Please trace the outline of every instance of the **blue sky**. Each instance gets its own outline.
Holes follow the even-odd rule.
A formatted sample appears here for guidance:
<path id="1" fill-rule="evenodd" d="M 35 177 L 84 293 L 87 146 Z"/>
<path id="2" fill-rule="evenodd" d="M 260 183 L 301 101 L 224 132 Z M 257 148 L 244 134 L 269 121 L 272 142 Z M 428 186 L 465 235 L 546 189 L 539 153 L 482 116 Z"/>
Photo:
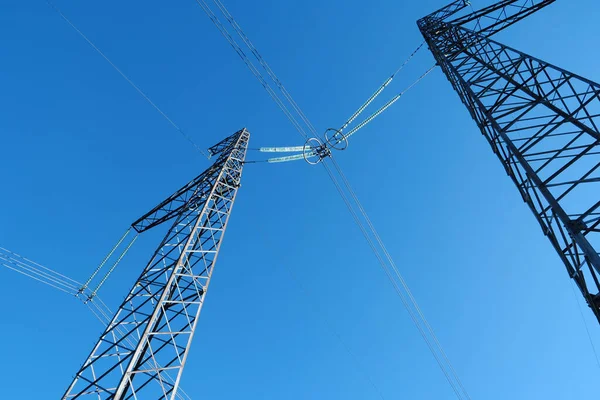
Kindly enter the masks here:
<path id="1" fill-rule="evenodd" d="M 337 157 L 399 266 L 473 399 L 569 399 L 595 396 L 598 369 L 569 280 L 557 256 L 442 73 L 437 69 L 387 112 L 353 138 L 348 149 Z M 248 164 L 182 382 L 191 398 L 247 399 L 380 399 L 365 376 L 369 375 L 386 399 L 453 399 L 452 392 L 322 169 L 293 163 L 276 165 Z M 210 165 L 43 1 L 7 0 L 0 15 L 0 47 L 2 51 L 0 138 L 3 195 L 0 199 L 0 245 L 84 281 L 130 223 Z M 300 137 L 193 1 L 70 2 L 56 0 L 56 4 L 138 85 L 201 146 L 206 147 L 244 126 L 251 130 L 251 147 L 301 144 Z M 226 5 L 319 130 L 340 125 L 422 40 L 414 21 L 444 4 L 444 0 L 410 2 L 335 0 L 270 2 L 229 0 Z M 83 305 L 59 292 L 4 269 L 0 271 L 0 297 L 5 305 L 0 328 L 1 381 L 5 398 L 59 398 L 103 329 Z M 591 0 L 574 3 L 562 0 L 497 36 L 498 40 L 598 82 L 597 29 L 600 5 Z M 151 234 L 140 241 L 100 294 L 115 309 L 152 252 L 160 234 Z M 389 98 L 433 64 L 434 58 L 424 49 L 382 96 Z M 600 330 L 587 309 L 583 309 L 593 340 L 600 351 Z M 355 356 L 349 354 L 328 327 L 340 334 Z M 289 271 L 300 279 L 307 292 L 301 291 Z M 472 1 L 477 9 L 492 2 Z"/>

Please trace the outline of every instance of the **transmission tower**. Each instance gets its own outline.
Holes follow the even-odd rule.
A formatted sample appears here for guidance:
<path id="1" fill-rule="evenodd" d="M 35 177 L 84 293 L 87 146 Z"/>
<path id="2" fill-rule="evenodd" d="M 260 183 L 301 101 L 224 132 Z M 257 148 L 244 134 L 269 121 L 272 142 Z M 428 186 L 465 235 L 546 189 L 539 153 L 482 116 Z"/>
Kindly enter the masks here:
<path id="1" fill-rule="evenodd" d="M 598 128 L 600 121 L 600 85 L 568 71 L 490 39 L 496 33 L 554 2 L 554 0 L 504 0 L 483 9 L 452 20 L 452 16 L 469 5 L 468 1 L 458 0 L 419 20 L 418 25 L 436 61 L 456 91 L 528 205 L 588 304 L 600 322 L 600 284 L 598 278 L 600 271 L 600 176 L 600 134 Z"/>
<path id="2" fill-rule="evenodd" d="M 172 219 L 172 225 L 156 251 L 80 369 L 62 399 L 175 399 L 180 380 L 223 237 L 240 182 L 250 133 L 242 129 L 209 149 L 210 154 L 219 156 L 212 166 L 131 225 L 139 234 Z"/>

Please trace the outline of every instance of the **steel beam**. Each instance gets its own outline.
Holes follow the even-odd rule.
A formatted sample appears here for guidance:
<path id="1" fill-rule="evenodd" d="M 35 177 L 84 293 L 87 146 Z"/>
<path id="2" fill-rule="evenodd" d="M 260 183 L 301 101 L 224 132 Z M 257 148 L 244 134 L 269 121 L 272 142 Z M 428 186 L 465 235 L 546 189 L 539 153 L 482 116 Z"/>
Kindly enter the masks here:
<path id="1" fill-rule="evenodd" d="M 211 278 L 230 214 L 239 186 L 250 133 L 243 129 L 219 143 L 218 158 L 211 167 L 140 220 L 138 225 L 145 227 L 169 219 L 175 220 L 167 234 L 82 366 L 62 399 L 174 399 L 176 394 Z"/>
<path id="2" fill-rule="evenodd" d="M 516 186 L 565 266 L 570 277 L 574 280 L 589 306 L 600 322 L 600 285 L 598 277 L 600 273 L 600 135 L 600 85 L 592 81 L 493 40 L 489 36 L 553 2 L 555 0 L 507 0 L 449 22 L 437 17 L 437 12 L 418 21 L 418 25 L 434 57 Z M 478 21 L 489 15 L 488 26 L 482 26 Z M 464 26 L 475 21 L 475 29 L 469 29 Z"/>

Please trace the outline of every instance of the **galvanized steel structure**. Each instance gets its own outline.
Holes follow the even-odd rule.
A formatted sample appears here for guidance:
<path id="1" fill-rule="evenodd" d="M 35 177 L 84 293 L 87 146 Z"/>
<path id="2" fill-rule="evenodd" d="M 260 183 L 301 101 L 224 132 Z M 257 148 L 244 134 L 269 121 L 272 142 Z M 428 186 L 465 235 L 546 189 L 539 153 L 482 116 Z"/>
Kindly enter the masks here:
<path id="1" fill-rule="evenodd" d="M 454 15 L 470 5 L 466 0 L 458 0 L 419 20 L 418 25 L 435 59 L 463 102 L 533 213 L 593 312 L 600 322 L 600 256 L 597 250 L 600 245 L 600 85 L 493 40 L 491 36 L 548 5 L 556 0 L 503 0 L 481 10 L 453 19 Z M 210 153 L 218 157 L 212 166 L 131 225 L 139 234 L 173 219 L 172 226 L 65 393 L 62 399 L 171 399 L 175 397 L 232 207 L 239 187 L 249 139 L 249 131 L 242 129 L 209 149 Z"/>
<path id="2" fill-rule="evenodd" d="M 219 157 L 212 166 L 145 215 L 133 223 L 132 227 L 140 233 L 173 219 L 172 226 L 79 371 L 62 399 L 174 399 L 194 334 L 240 181 L 249 139 L 249 131 L 242 129 L 209 149 L 210 153 Z"/>
<path id="3" fill-rule="evenodd" d="M 447 6 L 419 20 L 418 26 L 436 60 L 518 189 L 523 199 L 533 212 L 542 229 L 599 321 L 600 235 L 600 85 L 589 80 L 491 39 L 492 35 L 554 2 L 554 0 L 505 0 L 458 18 L 450 18 L 470 4 L 464 0 L 456 0 Z"/>

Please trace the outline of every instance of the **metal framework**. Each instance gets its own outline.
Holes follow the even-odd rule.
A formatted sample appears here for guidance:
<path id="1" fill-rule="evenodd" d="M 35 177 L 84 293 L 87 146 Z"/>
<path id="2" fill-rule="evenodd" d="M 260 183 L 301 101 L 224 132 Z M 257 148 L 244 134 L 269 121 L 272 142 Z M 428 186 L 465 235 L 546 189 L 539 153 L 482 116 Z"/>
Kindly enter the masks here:
<path id="1" fill-rule="evenodd" d="M 550 4 L 555 0 L 506 0 L 454 20 L 448 19 L 468 5 L 468 1 L 458 0 L 419 20 L 418 26 L 438 64 L 458 94 L 533 213 L 590 307 L 600 322 L 600 284 L 598 278 L 600 271 L 600 174 L 600 85 L 582 77 L 493 40 L 490 36 Z"/>
<path id="2" fill-rule="evenodd" d="M 242 129 L 211 148 L 211 155 L 218 155 L 216 162 L 208 169 L 131 225 L 136 231 L 142 232 L 169 220 L 173 220 L 172 226 L 88 357 L 64 395 L 63 399 L 91 398 L 96 399 L 175 399 L 180 380 L 223 237 L 240 182 L 250 133 Z"/>

